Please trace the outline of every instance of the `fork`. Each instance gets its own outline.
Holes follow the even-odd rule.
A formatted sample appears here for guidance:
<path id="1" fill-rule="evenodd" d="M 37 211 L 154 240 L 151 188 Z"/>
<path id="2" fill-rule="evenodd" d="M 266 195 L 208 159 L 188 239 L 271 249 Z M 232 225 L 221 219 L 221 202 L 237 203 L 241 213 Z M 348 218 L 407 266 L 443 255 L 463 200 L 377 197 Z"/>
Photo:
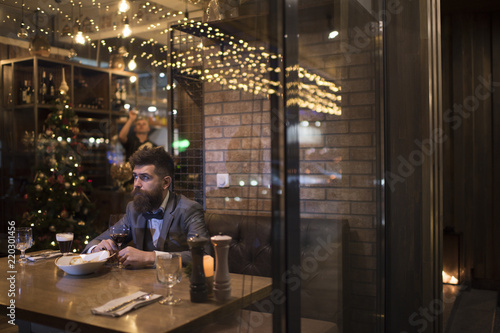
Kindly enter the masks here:
<path id="1" fill-rule="evenodd" d="M 151 292 L 147 294 L 144 294 L 131 300 L 125 302 L 115 306 L 111 308 L 106 310 L 107 313 L 116 311 L 117 310 L 129 305 L 135 302 L 142 301 L 150 299 L 153 294 L 153 292 Z"/>

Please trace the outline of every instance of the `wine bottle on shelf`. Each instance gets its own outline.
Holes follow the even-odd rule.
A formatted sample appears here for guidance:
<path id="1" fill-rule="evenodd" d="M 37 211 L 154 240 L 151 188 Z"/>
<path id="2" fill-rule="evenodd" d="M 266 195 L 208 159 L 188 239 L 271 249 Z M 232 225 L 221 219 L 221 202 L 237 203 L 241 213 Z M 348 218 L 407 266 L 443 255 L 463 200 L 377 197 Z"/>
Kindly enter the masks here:
<path id="1" fill-rule="evenodd" d="M 121 108 L 121 94 L 120 85 L 118 81 L 116 84 L 116 86 L 113 98 L 113 109 L 117 111 L 119 111 Z"/>
<path id="2" fill-rule="evenodd" d="M 48 100 L 49 102 L 54 100 L 56 96 L 56 89 L 53 78 L 53 74 L 51 72 L 49 75 L 49 80 L 47 89 L 48 93 Z"/>
<path id="3" fill-rule="evenodd" d="M 26 89 L 26 96 L 25 103 L 29 104 L 33 103 L 33 90 L 32 85 L 30 80 L 27 80 Z"/>
<path id="4" fill-rule="evenodd" d="M 25 81 L 22 81 L 19 90 L 19 96 L 18 94 L 19 99 L 18 103 L 21 104 L 26 104 L 27 85 L 27 80 L 23 80 Z"/>
<path id="5" fill-rule="evenodd" d="M 40 83 L 39 94 L 40 99 L 39 102 L 42 103 L 42 104 L 46 102 L 47 96 L 47 86 L 46 73 L 44 70 L 42 73 L 42 79 Z"/>
<path id="6" fill-rule="evenodd" d="M 125 105 L 125 103 L 127 96 L 126 86 L 127 85 L 123 84 L 121 89 L 121 93 L 120 97 L 121 101 L 121 105 Z"/>

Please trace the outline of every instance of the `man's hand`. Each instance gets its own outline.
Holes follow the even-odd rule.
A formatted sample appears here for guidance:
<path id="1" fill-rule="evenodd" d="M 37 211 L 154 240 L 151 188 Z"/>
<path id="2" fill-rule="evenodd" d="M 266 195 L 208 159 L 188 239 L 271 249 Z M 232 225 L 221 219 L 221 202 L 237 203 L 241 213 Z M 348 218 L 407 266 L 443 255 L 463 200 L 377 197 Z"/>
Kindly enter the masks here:
<path id="1" fill-rule="evenodd" d="M 156 255 L 154 251 L 142 251 L 132 247 L 128 246 L 120 251 L 118 254 L 119 261 L 125 266 L 137 267 L 152 266 L 155 262 Z"/>
<path id="2" fill-rule="evenodd" d="M 132 123 L 136 120 L 138 116 L 138 112 L 134 110 L 132 110 L 128 112 L 129 119 Z"/>
<path id="3" fill-rule="evenodd" d="M 119 251 L 118 250 L 118 248 L 116 244 L 113 240 L 109 239 L 106 239 L 102 241 L 96 246 L 92 249 L 92 252 L 97 252 L 105 250 L 107 250 L 111 253 Z"/>

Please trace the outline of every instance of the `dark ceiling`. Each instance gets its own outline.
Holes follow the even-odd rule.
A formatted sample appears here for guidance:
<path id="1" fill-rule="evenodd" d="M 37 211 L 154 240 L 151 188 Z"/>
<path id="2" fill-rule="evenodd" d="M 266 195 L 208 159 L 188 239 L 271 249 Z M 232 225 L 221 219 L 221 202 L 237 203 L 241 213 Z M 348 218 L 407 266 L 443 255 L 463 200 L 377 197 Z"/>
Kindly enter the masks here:
<path id="1" fill-rule="evenodd" d="M 500 0 L 441 0 L 441 5 L 442 11 L 446 12 L 453 11 L 472 11 L 483 12 L 500 11 Z"/>

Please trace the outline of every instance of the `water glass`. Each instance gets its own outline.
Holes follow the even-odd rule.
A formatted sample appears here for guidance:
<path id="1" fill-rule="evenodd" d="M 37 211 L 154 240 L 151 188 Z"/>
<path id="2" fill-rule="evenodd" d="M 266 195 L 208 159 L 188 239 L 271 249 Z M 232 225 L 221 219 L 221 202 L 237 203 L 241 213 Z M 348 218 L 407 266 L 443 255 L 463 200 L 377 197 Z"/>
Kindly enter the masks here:
<path id="1" fill-rule="evenodd" d="M 22 227 L 20 228 L 16 228 L 16 249 L 20 250 L 21 252 L 19 262 L 22 263 L 28 262 L 25 256 L 25 250 L 31 248 L 33 241 L 32 228 L 28 227 Z"/>
<path id="2" fill-rule="evenodd" d="M 170 253 L 158 255 L 156 259 L 156 270 L 158 283 L 159 282 L 167 285 L 168 289 L 167 296 L 158 302 L 161 304 L 166 305 L 171 305 L 179 303 L 181 300 L 173 296 L 172 288 L 175 284 L 180 282 L 182 275 L 182 262 L 180 254 Z"/>

